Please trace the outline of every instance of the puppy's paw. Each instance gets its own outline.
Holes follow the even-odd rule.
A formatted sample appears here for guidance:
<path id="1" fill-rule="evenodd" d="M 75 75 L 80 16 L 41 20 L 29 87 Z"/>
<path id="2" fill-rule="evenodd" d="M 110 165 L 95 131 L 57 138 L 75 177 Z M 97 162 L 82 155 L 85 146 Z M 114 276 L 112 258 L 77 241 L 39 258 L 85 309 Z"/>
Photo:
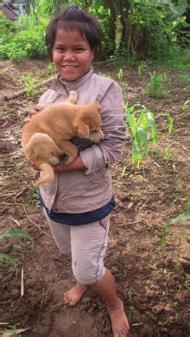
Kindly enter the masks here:
<path id="1" fill-rule="evenodd" d="M 78 93 L 76 91 L 72 90 L 72 92 L 71 90 L 69 94 L 68 101 L 69 103 L 76 104 L 78 99 Z"/>
<path id="2" fill-rule="evenodd" d="M 52 165 L 58 165 L 60 163 L 60 159 L 59 158 L 54 156 L 50 156 L 49 159 L 49 163 Z"/>

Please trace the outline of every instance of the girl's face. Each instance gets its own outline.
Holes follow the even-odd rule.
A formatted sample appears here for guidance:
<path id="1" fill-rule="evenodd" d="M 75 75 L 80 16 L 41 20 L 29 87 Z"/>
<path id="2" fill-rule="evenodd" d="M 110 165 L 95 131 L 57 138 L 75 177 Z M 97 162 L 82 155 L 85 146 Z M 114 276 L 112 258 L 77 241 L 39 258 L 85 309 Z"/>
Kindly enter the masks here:
<path id="1" fill-rule="evenodd" d="M 52 52 L 52 57 L 58 73 L 60 74 L 61 78 L 67 81 L 73 81 L 78 79 L 86 73 L 88 72 L 91 66 L 93 58 L 93 52 L 86 38 L 81 36 L 80 32 L 76 31 L 66 31 L 63 29 L 58 29 L 55 40 L 54 46 Z"/>

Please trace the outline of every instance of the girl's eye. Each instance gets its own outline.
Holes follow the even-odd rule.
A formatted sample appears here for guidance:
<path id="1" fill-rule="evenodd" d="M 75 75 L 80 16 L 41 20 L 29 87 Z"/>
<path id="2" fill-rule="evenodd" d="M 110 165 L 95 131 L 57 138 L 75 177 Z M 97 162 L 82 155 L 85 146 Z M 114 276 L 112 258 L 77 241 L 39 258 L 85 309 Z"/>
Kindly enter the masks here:
<path id="1" fill-rule="evenodd" d="M 84 51 L 84 48 L 80 47 L 79 47 L 75 49 L 76 52 L 80 52 Z"/>
<path id="2" fill-rule="evenodd" d="M 64 51 L 66 50 L 62 47 L 57 47 L 56 50 L 60 51 Z"/>

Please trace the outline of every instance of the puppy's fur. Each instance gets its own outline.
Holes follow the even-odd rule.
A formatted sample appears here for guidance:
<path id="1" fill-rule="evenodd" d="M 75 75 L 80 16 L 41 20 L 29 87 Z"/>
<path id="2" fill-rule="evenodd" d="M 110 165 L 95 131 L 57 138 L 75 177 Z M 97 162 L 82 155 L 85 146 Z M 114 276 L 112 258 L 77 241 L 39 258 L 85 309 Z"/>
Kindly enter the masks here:
<path id="1" fill-rule="evenodd" d="M 70 94 L 68 102 L 60 103 L 45 107 L 41 112 L 33 116 L 24 126 L 22 136 L 22 145 L 26 158 L 42 172 L 41 176 L 34 182 L 37 185 L 52 181 L 54 177 L 54 171 L 51 165 L 56 165 L 60 163 L 59 156 L 63 154 L 67 154 L 68 158 L 65 164 L 70 164 L 78 155 L 77 147 L 69 141 L 75 136 L 82 138 L 86 138 L 96 142 L 100 141 L 103 137 L 103 134 L 101 130 L 101 118 L 99 112 L 100 106 L 98 102 L 91 103 L 86 105 L 75 105 L 77 98 L 77 93 L 73 91 Z"/>

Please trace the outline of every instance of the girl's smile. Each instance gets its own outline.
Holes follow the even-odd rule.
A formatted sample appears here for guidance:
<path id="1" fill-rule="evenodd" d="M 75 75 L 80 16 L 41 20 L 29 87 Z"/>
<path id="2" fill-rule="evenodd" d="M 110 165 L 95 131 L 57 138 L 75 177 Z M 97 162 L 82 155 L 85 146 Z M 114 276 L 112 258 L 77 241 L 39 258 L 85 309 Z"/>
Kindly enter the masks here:
<path id="1" fill-rule="evenodd" d="M 53 61 L 59 74 L 60 74 L 61 78 L 67 81 L 74 81 L 81 77 L 88 72 L 91 67 L 92 62 L 93 58 L 93 52 L 86 38 L 81 35 L 78 31 L 65 30 L 60 28 L 57 32 L 53 49 L 52 51 Z"/>

